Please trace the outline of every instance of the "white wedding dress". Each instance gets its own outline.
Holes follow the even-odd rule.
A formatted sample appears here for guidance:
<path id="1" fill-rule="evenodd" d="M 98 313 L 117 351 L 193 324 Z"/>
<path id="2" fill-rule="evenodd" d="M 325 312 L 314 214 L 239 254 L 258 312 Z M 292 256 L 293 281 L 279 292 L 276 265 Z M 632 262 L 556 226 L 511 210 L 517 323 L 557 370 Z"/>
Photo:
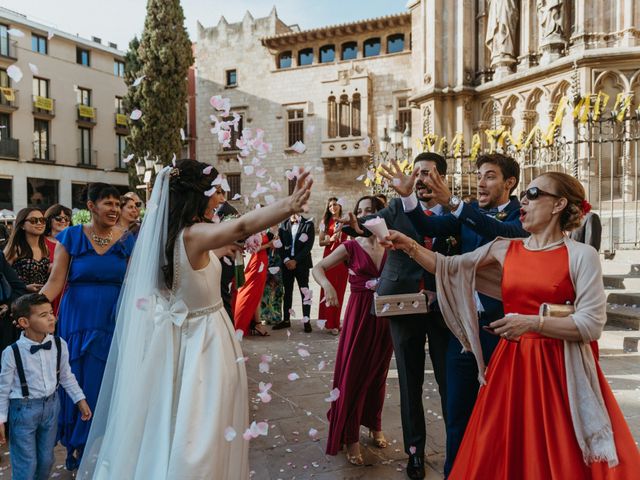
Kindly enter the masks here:
<path id="1" fill-rule="evenodd" d="M 139 284 L 131 285 L 122 298 L 117 318 L 120 325 L 109 356 L 107 381 L 103 383 L 89 439 L 78 474 L 78 479 L 111 480 L 245 480 L 249 478 L 248 443 L 241 435 L 249 425 L 247 380 L 242 351 L 220 297 L 221 262 L 211 253 L 209 265 L 200 270 L 194 270 L 188 261 L 181 231 L 176 239 L 174 254 L 174 284 L 170 293 L 164 288 L 164 295 Z M 137 268 L 143 273 L 147 263 L 154 263 L 148 252 L 138 250 L 129 268 Z M 224 434 L 228 426 L 238 432 L 233 440 L 227 441 Z M 156 241 L 156 251 L 163 242 L 155 239 L 146 232 L 146 242 Z M 155 292 L 147 297 L 135 297 L 140 291 Z M 142 281 L 136 273 L 127 280 Z"/>

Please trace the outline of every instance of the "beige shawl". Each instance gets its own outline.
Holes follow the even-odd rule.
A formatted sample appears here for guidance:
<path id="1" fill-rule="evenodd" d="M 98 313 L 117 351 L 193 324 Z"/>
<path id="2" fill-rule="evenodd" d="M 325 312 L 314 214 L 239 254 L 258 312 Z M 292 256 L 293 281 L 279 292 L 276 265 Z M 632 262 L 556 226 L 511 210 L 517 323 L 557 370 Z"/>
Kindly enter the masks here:
<path id="1" fill-rule="evenodd" d="M 618 460 L 610 421 L 601 392 L 594 357 L 588 342 L 599 339 L 606 320 L 606 300 L 603 286 L 600 259 L 595 249 L 565 237 L 565 244 L 568 251 L 570 276 L 576 293 L 575 313 L 571 315 L 582 338 L 581 342 L 564 341 L 564 352 L 569 402 L 575 434 L 586 463 L 607 461 L 611 467 L 617 465 Z M 511 241 L 523 240 L 498 238 L 492 242 L 464 255 L 446 257 L 436 253 L 436 281 L 439 306 L 449 328 L 463 345 L 463 351 L 471 351 L 475 356 L 478 365 L 480 385 L 485 385 L 485 365 L 480 344 L 478 317 L 474 295 L 476 291 L 497 299 L 501 299 L 502 266 Z"/>

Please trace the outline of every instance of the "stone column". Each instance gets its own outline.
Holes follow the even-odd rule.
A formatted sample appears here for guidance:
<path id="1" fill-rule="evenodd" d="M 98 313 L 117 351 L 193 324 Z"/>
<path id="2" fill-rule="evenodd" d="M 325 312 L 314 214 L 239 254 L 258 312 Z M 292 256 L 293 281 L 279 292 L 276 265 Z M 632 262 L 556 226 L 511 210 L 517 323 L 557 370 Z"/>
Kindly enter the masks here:
<path id="1" fill-rule="evenodd" d="M 518 71 L 525 71 L 537 64 L 537 31 L 538 29 L 536 11 L 536 4 L 535 0 L 522 0 L 521 6 L 522 10 L 520 28 L 520 54 L 518 58 Z"/>

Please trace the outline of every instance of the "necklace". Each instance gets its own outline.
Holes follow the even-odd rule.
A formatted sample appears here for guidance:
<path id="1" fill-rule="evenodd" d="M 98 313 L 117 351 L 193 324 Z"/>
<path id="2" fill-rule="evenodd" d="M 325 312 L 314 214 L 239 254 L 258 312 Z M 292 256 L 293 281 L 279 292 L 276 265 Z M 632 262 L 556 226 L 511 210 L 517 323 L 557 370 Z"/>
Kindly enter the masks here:
<path id="1" fill-rule="evenodd" d="M 529 245 L 531 238 L 532 237 L 528 237 L 528 238 L 524 240 L 524 245 L 527 250 L 534 251 L 539 251 L 546 250 L 553 247 L 558 246 L 564 243 L 564 237 L 554 242 L 544 245 L 540 247 L 530 247 Z"/>
<path id="2" fill-rule="evenodd" d="M 91 238 L 95 243 L 97 245 L 100 247 L 104 247 L 111 243 L 112 239 L 112 233 L 113 232 L 109 231 L 108 235 L 104 237 L 97 235 L 93 229 L 92 228 Z"/>

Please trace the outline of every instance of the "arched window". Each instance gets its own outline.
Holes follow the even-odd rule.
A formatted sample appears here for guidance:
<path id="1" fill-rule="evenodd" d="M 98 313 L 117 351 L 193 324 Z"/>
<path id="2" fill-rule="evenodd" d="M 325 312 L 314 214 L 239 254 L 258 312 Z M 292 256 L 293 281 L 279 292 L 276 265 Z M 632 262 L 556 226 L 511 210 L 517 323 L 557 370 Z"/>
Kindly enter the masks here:
<path id="1" fill-rule="evenodd" d="M 330 96 L 328 99 L 328 110 L 327 114 L 328 122 L 328 138 L 337 138 L 337 119 L 338 113 L 336 100 L 335 96 Z"/>
<path id="2" fill-rule="evenodd" d="M 333 45 L 326 45 L 320 48 L 320 63 L 327 63 L 335 61 L 335 46 Z"/>
<path id="3" fill-rule="evenodd" d="M 287 52 L 282 52 L 278 57 L 278 67 L 279 69 L 290 68 L 292 65 L 292 52 L 290 51 L 285 51 Z"/>
<path id="4" fill-rule="evenodd" d="M 350 134 L 350 105 L 348 97 L 345 93 L 340 97 L 339 112 L 339 137 L 348 137 Z"/>
<path id="5" fill-rule="evenodd" d="M 342 43 L 341 56 L 341 60 L 349 60 L 356 59 L 358 50 L 357 49 L 357 42 L 348 42 L 343 44 Z"/>
<path id="6" fill-rule="evenodd" d="M 361 130 L 360 126 L 361 120 L 361 97 L 359 93 L 355 93 L 352 98 L 351 107 L 351 136 L 361 136 Z"/>
<path id="7" fill-rule="evenodd" d="M 302 66 L 309 65 L 313 64 L 313 49 L 311 48 L 305 48 L 307 49 L 303 49 L 298 52 L 298 66 Z"/>
<path id="8" fill-rule="evenodd" d="M 364 42 L 364 48 L 363 53 L 364 57 L 369 57 L 376 56 L 380 55 L 381 51 L 381 41 L 379 37 L 369 39 Z"/>
<path id="9" fill-rule="evenodd" d="M 396 34 L 390 35 L 387 39 L 387 54 L 402 52 L 404 49 L 404 42 L 405 38 L 404 34 Z"/>

